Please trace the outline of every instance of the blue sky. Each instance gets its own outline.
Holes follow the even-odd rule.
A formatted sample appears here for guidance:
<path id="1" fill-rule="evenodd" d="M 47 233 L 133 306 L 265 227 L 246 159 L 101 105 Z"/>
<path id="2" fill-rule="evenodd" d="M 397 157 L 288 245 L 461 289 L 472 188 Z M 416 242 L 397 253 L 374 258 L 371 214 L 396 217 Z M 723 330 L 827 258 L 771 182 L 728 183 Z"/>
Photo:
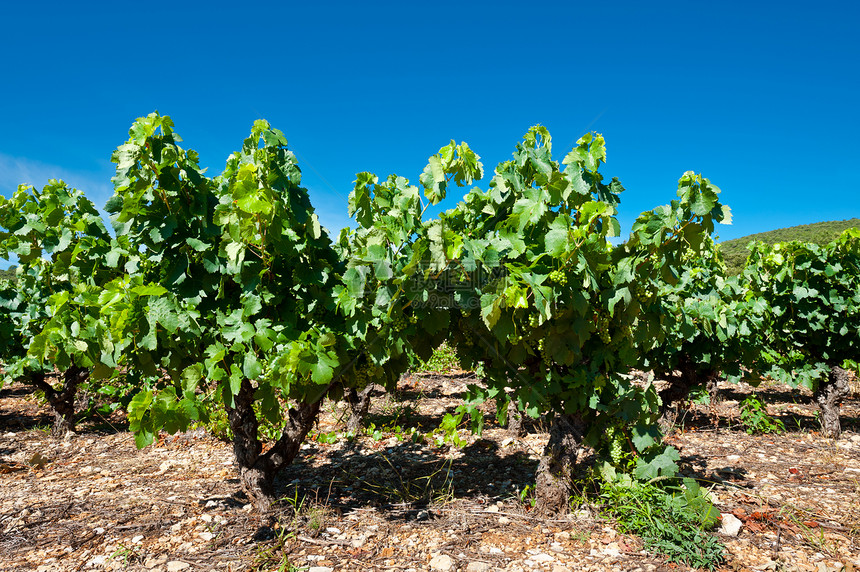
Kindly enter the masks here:
<path id="1" fill-rule="evenodd" d="M 717 229 L 722 240 L 795 224 L 860 217 L 860 111 L 860 42 L 855 38 L 860 10 L 855 2 L 701 3 L 587 2 L 325 2 L 213 3 L 11 3 L 4 8 L 0 140 L 0 193 L 8 195 L 19 182 L 43 186 L 49 177 L 63 178 L 102 206 L 111 193 L 111 151 L 125 140 L 133 119 L 155 110 L 172 117 L 186 147 L 198 150 L 211 175 L 220 172 L 229 153 L 239 148 L 255 119 L 265 118 L 286 135 L 299 158 L 307 188 L 324 224 L 335 232 L 347 224 L 347 200 L 356 172 L 396 173 L 416 181 L 428 157 L 452 139 L 467 142 L 481 156 L 488 173 L 509 154 L 531 124 L 548 126 L 559 161 L 582 133 L 595 129 L 607 139 L 608 161 L 602 172 L 625 184 L 619 216 L 625 230 L 640 212 L 673 199 L 678 178 L 686 169 L 702 173 L 723 189 L 722 200 L 733 208 L 734 224 Z"/>

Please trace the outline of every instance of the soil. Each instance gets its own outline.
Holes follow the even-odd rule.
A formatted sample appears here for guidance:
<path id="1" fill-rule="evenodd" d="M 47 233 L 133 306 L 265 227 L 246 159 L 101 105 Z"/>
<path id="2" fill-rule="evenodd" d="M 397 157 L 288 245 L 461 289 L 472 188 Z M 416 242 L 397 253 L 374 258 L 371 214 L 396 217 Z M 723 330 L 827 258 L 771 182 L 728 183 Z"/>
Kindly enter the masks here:
<path id="1" fill-rule="evenodd" d="M 277 489 L 283 498 L 272 517 L 260 518 L 240 491 L 230 445 L 199 429 L 177 436 L 163 435 L 156 444 L 138 451 L 121 415 L 82 421 L 76 433 L 59 440 L 50 436 L 51 417 L 25 386 L 12 385 L 0 390 L 0 571 L 145 570 L 160 571 L 243 570 L 511 570 L 687 570 L 645 550 L 640 539 L 619 533 L 612 520 L 601 518 L 599 505 L 587 502 L 567 516 L 543 520 L 533 515 L 527 487 L 533 484 L 537 462 L 548 436 L 541 421 L 526 422 L 527 435 L 518 439 L 496 423 L 492 404 L 486 405 L 486 428 L 480 437 L 461 430 L 462 445 L 437 444 L 433 431 L 461 402 L 459 395 L 473 378 L 462 372 L 449 375 L 416 375 L 402 379 L 396 395 L 374 392 L 365 432 L 355 439 L 337 438 L 348 416 L 345 405 L 326 404 L 319 424 L 304 443 L 297 462 L 280 476 Z M 750 387 L 722 385 L 723 400 L 714 406 L 691 404 L 683 409 L 666 440 L 681 452 L 683 474 L 713 483 L 712 496 L 726 523 L 732 515 L 742 525 L 736 537 L 719 534 L 727 549 L 724 570 L 860 570 L 860 400 L 856 391 L 842 406 L 843 435 L 836 443 L 819 435 L 812 395 L 777 385 L 757 388 L 771 415 L 784 421 L 786 433 L 748 435 L 741 424 L 738 406 Z"/>

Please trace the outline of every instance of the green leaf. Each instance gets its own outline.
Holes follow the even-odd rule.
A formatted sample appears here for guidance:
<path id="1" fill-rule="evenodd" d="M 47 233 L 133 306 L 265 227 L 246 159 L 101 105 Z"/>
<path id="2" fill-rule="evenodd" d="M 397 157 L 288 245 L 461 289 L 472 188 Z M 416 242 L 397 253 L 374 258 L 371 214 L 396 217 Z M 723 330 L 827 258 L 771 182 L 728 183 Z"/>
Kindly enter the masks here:
<path id="1" fill-rule="evenodd" d="M 660 476 L 673 476 L 677 474 L 678 468 L 677 462 L 680 461 L 680 456 L 677 450 L 672 447 L 667 447 L 662 452 L 637 458 L 636 465 L 634 473 L 637 478 L 643 480 L 650 480 Z"/>
<path id="2" fill-rule="evenodd" d="M 243 374 L 248 379 L 254 380 L 259 378 L 263 371 L 263 367 L 259 362 L 256 355 L 250 352 L 246 352 L 244 357 L 243 364 Z"/>
<path id="3" fill-rule="evenodd" d="M 157 284 L 147 284 L 149 285 L 138 286 L 131 289 L 132 292 L 139 296 L 160 296 L 168 292 L 164 287 Z"/>

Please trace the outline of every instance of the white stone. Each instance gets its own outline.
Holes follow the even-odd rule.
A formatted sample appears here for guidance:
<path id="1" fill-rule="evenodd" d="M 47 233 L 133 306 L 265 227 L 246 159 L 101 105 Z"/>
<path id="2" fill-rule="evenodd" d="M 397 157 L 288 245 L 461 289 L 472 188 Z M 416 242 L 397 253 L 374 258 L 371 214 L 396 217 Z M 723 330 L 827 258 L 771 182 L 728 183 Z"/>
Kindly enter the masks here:
<path id="1" fill-rule="evenodd" d="M 503 516 L 498 519 L 498 523 L 501 525 L 505 525 L 510 524 L 511 520 L 511 519 L 505 516 Z"/>
<path id="2" fill-rule="evenodd" d="M 186 569 L 190 567 L 190 564 L 182 561 L 171 561 L 167 563 L 167 572 L 178 572 Z"/>
<path id="3" fill-rule="evenodd" d="M 487 572 L 492 569 L 489 564 L 482 562 L 471 562 L 467 565 L 466 570 L 468 572 Z"/>
<path id="4" fill-rule="evenodd" d="M 552 562 L 555 560 L 553 556 L 545 553 L 539 553 L 529 558 L 534 561 L 543 563 Z"/>
<path id="5" fill-rule="evenodd" d="M 333 572 L 334 570 L 332 567 L 320 566 L 309 567 L 308 572 Z"/>
<path id="6" fill-rule="evenodd" d="M 151 569 L 162 565 L 167 562 L 167 556 L 160 556 L 158 557 L 150 557 L 145 560 L 144 565 L 147 569 Z"/>
<path id="7" fill-rule="evenodd" d="M 450 556 L 442 554 L 443 555 L 438 555 L 431 559 L 430 563 L 430 569 L 433 570 L 447 571 L 451 571 L 455 569 L 455 565 L 453 560 Z"/>
<path id="8" fill-rule="evenodd" d="M 729 513 L 721 513 L 721 518 L 722 524 L 719 532 L 725 535 L 734 537 L 738 535 L 743 523 L 733 515 Z"/>
<path id="9" fill-rule="evenodd" d="M 215 536 L 213 533 L 207 531 L 205 532 L 199 533 L 198 535 L 202 540 L 207 541 L 207 542 L 212 540 Z"/>
<path id="10" fill-rule="evenodd" d="M 141 542 L 143 540 L 144 536 L 142 535 L 137 535 L 132 538 L 132 544 L 137 544 Z"/>

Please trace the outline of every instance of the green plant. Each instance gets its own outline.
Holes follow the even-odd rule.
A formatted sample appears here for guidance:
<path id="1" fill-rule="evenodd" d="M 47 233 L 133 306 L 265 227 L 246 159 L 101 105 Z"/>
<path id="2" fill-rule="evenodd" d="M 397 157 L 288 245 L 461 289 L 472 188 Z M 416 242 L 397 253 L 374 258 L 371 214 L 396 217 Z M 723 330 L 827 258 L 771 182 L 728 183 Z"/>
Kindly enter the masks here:
<path id="1" fill-rule="evenodd" d="M 442 342 L 433 352 L 432 356 L 427 360 L 419 365 L 417 369 L 420 372 L 430 372 L 445 373 L 460 369 L 460 363 L 455 350 L 446 342 Z"/>
<path id="2" fill-rule="evenodd" d="M 537 509 L 545 513 L 563 509 L 570 492 L 574 468 L 582 446 L 602 447 L 609 427 L 619 423 L 631 429 L 636 453 L 646 464 L 656 460 L 664 449 L 654 427 L 658 398 L 652 386 L 644 388 L 631 382 L 626 373 L 637 364 L 640 344 L 662 340 L 661 313 L 652 303 L 649 289 L 656 281 L 675 282 L 685 254 L 699 251 L 715 223 L 730 219 L 729 210 L 718 201 L 719 189 L 703 176 L 686 171 L 678 182 L 677 200 L 639 215 L 627 242 L 614 247 L 611 239 L 620 233 L 617 208 L 624 188 L 617 179 L 608 180 L 598 171 L 606 159 L 605 141 L 599 133 L 586 133 L 560 162 L 552 157 L 552 140 L 547 128 L 538 125 L 529 129 L 509 160 L 498 164 L 487 190 L 473 188 L 458 205 L 430 223 L 422 264 L 425 275 L 440 277 L 440 284 L 429 284 L 427 298 L 444 299 L 444 305 L 451 308 L 449 344 L 454 347 L 464 368 L 480 370 L 484 387 L 471 386 L 466 408 L 479 431 L 482 419 L 478 406 L 481 400 L 514 401 L 533 419 L 545 414 L 551 419 L 550 438 L 536 478 Z M 441 171 L 429 173 L 433 180 L 445 181 L 446 164 L 455 164 L 459 151 L 449 144 L 435 156 Z"/>
<path id="3" fill-rule="evenodd" d="M 320 431 L 317 435 L 315 440 L 321 443 L 328 444 L 332 444 L 337 442 L 340 436 L 337 431 L 325 432 Z"/>
<path id="4" fill-rule="evenodd" d="M 116 559 L 121 562 L 124 567 L 134 563 L 140 560 L 140 556 L 139 552 L 140 548 L 139 546 L 125 546 L 124 544 L 120 543 L 115 551 L 108 557 L 108 561 Z"/>
<path id="5" fill-rule="evenodd" d="M 648 314 L 658 314 L 661 334 L 644 338 L 639 345 L 640 369 L 653 370 L 657 378 L 670 383 L 660 394 L 662 411 L 689 398 L 691 391 L 715 382 L 719 375 L 736 382 L 742 379 L 750 383 L 758 383 L 757 372 L 748 369 L 757 365 L 760 360 L 766 309 L 760 298 L 749 296 L 744 281 L 735 276 L 727 278 L 725 266 L 713 240 L 706 236 L 697 247 L 685 252 L 678 261 L 677 280 L 667 280 L 661 276 L 649 286 L 644 304 L 649 305 Z M 653 327 L 654 323 L 646 319 L 645 328 Z M 708 399 L 699 391 L 698 399 Z"/>
<path id="6" fill-rule="evenodd" d="M 115 151 L 114 194 L 106 205 L 117 235 L 129 240 L 129 259 L 120 285 L 109 293 L 112 303 L 105 312 L 121 348 L 128 377 L 139 390 L 128 406 L 128 418 L 139 448 L 149 444 L 158 430 L 183 431 L 212 405 L 227 412 L 241 484 L 260 510 L 267 510 L 273 499 L 273 482 L 277 471 L 292 461 L 317 418 L 323 397 L 339 398 L 343 388 L 359 383 L 351 364 L 362 354 L 352 326 L 337 309 L 333 294 L 344 269 L 343 261 L 319 221 L 301 184 L 301 172 L 283 134 L 262 120 L 255 122 L 240 151 L 230 155 L 222 174 L 210 178 L 199 165 L 198 153 L 181 148 L 169 117 L 153 114 L 134 122 L 128 141 Z M 264 450 L 265 439 L 274 443 Z"/>
<path id="7" fill-rule="evenodd" d="M 30 384 L 43 393 L 54 412 L 54 434 L 60 434 L 74 430 L 76 421 L 75 400 L 80 389 L 95 393 L 102 381 L 112 376 L 120 353 L 103 310 L 110 302 L 103 291 L 120 273 L 118 268 L 124 256 L 123 238 L 110 236 L 95 206 L 81 191 L 71 188 L 60 180 L 53 179 L 40 190 L 23 184 L 8 198 L 0 197 L 0 258 L 8 260 L 11 254 L 19 258 L 15 284 L 0 280 L 0 358 L 4 371 L 0 383 L 19 379 Z"/>
<path id="8" fill-rule="evenodd" d="M 719 513 L 707 498 L 706 493 L 693 479 L 684 479 L 682 486 L 665 485 L 670 481 L 644 482 L 622 477 L 603 483 L 600 495 L 603 502 L 602 514 L 606 517 L 615 519 L 621 532 L 635 534 L 642 538 L 646 548 L 664 555 L 673 561 L 697 568 L 716 569 L 724 560 L 724 548 L 717 538 L 707 533 L 719 520 Z"/>
<path id="9" fill-rule="evenodd" d="M 773 418 L 768 414 L 766 406 L 758 397 L 755 393 L 752 393 L 739 404 L 741 421 L 748 434 L 761 433 L 781 433 L 785 431 L 785 426 L 781 420 Z"/>
<path id="10" fill-rule="evenodd" d="M 709 392 L 706 387 L 698 386 L 700 387 L 693 388 L 688 395 L 688 399 L 693 403 L 701 405 L 707 405 L 711 404 L 711 396 Z"/>
<path id="11" fill-rule="evenodd" d="M 536 500 L 534 497 L 534 485 L 527 485 L 518 493 L 518 497 L 521 503 L 526 504 L 531 508 L 535 507 Z"/>
<path id="12" fill-rule="evenodd" d="M 277 527 L 277 533 L 273 543 L 267 546 L 259 545 L 253 558 L 251 565 L 251 570 L 258 572 L 268 572 L 274 570 L 281 572 L 297 572 L 308 569 L 306 567 L 297 567 L 292 564 L 289 559 L 289 553 L 285 549 L 288 542 L 296 536 L 295 532 L 292 532 L 288 526 L 284 527 L 282 522 L 278 522 Z"/>
<path id="13" fill-rule="evenodd" d="M 860 343 L 860 330 L 857 325 L 860 315 L 860 229 L 848 229 L 836 240 L 824 246 L 797 242 L 779 243 L 771 246 L 754 242 L 743 275 L 750 286 L 750 294 L 768 306 L 766 330 L 768 334 L 764 350 L 765 374 L 792 387 L 804 386 L 812 390 L 819 408 L 822 431 L 827 437 L 838 438 L 840 434 L 839 401 L 850 393 L 849 371 L 844 368 L 847 360 L 856 359 L 856 349 Z"/>

